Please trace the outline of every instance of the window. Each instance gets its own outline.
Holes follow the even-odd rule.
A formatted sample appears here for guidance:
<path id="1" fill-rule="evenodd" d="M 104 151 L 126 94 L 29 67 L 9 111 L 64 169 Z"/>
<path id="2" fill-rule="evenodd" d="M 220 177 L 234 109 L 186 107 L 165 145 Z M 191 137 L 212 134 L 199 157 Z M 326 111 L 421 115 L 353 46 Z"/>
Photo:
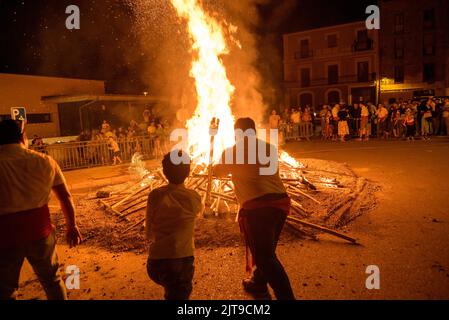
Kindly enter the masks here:
<path id="1" fill-rule="evenodd" d="M 313 103 L 313 97 L 311 93 L 301 93 L 299 97 L 299 105 L 300 107 L 304 107 L 308 105 L 311 106 Z"/>
<path id="2" fill-rule="evenodd" d="M 368 36 L 368 30 L 364 29 L 362 30 L 358 30 L 357 32 L 357 36 L 356 40 L 354 44 L 354 50 L 357 51 L 369 50 L 372 49 L 372 41 Z"/>
<path id="3" fill-rule="evenodd" d="M 369 80 L 369 63 L 368 61 L 364 61 L 362 62 L 358 62 L 357 65 L 357 78 L 358 82 L 368 82 Z"/>
<path id="4" fill-rule="evenodd" d="M 328 92 L 327 98 L 328 100 L 328 104 L 331 104 L 340 103 L 340 92 L 335 90 L 331 90 L 333 91 Z"/>
<path id="5" fill-rule="evenodd" d="M 300 73 L 301 86 L 305 87 L 310 86 L 310 69 L 308 68 L 301 68 Z"/>
<path id="6" fill-rule="evenodd" d="M 435 81 L 435 67 L 433 63 L 425 63 L 423 66 L 423 82 L 426 82 L 431 83 Z"/>
<path id="7" fill-rule="evenodd" d="M 402 66 L 395 66 L 394 71 L 394 82 L 397 83 L 404 83 L 404 67 Z"/>
<path id="8" fill-rule="evenodd" d="M 423 55 L 428 56 L 436 55 L 435 54 L 435 39 L 434 34 L 425 34 L 423 38 Z"/>
<path id="9" fill-rule="evenodd" d="M 338 39 L 336 34 L 331 34 L 333 35 L 328 35 L 327 38 L 327 44 L 328 48 L 333 48 L 338 46 Z"/>
<path id="10" fill-rule="evenodd" d="M 328 84 L 334 84 L 338 83 L 339 74 L 338 73 L 338 65 L 329 65 L 328 68 Z"/>
<path id="11" fill-rule="evenodd" d="M 435 13 L 434 9 L 428 9 L 423 11 L 423 28 L 426 29 L 433 29 L 435 26 Z"/>
<path id="12" fill-rule="evenodd" d="M 310 50 L 309 41 L 308 39 L 303 39 L 301 40 L 300 41 L 300 57 L 303 58 L 307 58 L 311 56 Z"/>
<path id="13" fill-rule="evenodd" d="M 403 33 L 404 31 L 404 15 L 403 13 L 399 13 L 395 15 L 394 26 L 394 32 L 397 33 Z"/>
<path id="14" fill-rule="evenodd" d="M 35 114 L 28 114 L 27 117 L 27 123 L 31 124 L 44 123 L 48 123 L 52 122 L 51 119 L 51 114 L 49 113 L 37 113 Z"/>
<path id="15" fill-rule="evenodd" d="M 400 59 L 404 58 L 404 42 L 402 38 L 396 38 L 394 41 L 394 55 L 395 59 Z"/>

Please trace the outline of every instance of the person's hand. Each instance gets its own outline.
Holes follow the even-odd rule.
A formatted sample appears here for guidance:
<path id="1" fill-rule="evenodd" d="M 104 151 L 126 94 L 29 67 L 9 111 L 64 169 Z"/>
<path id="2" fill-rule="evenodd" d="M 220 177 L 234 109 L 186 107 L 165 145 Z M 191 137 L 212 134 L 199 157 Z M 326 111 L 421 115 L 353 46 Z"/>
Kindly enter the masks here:
<path id="1" fill-rule="evenodd" d="M 82 237 L 78 227 L 76 226 L 72 226 L 67 229 L 66 235 L 67 243 L 68 243 L 70 248 L 74 247 L 80 244 L 82 240 Z"/>

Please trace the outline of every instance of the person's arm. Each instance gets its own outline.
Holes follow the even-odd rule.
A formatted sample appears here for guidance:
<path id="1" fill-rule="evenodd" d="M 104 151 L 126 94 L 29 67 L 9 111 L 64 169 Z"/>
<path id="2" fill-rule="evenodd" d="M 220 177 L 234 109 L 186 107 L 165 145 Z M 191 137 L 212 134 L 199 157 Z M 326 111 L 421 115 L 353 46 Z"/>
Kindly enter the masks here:
<path id="1" fill-rule="evenodd" d="M 74 247 L 78 245 L 82 240 L 81 235 L 76 223 L 75 211 L 73 203 L 72 197 L 65 183 L 55 185 L 52 189 L 56 196 L 59 201 L 60 205 L 65 217 L 66 225 L 66 235 L 67 241 L 70 247 Z"/>

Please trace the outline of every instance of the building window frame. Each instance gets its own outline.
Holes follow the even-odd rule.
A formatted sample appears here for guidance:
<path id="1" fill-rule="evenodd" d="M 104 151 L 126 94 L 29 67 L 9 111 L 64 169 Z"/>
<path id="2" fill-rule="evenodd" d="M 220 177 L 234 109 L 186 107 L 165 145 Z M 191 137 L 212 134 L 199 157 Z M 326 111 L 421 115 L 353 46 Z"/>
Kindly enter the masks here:
<path id="1" fill-rule="evenodd" d="M 339 33 L 337 32 L 331 32 L 333 33 L 329 33 L 325 34 L 326 46 L 326 48 L 330 49 L 333 48 L 337 48 L 339 45 Z M 335 37 L 335 44 L 330 46 L 329 43 L 330 45 L 329 41 L 330 37 Z"/>
<path id="2" fill-rule="evenodd" d="M 422 76 L 423 82 L 428 83 L 434 83 L 436 80 L 436 72 L 435 63 L 431 62 L 425 62 L 424 64 L 423 62 Z"/>
<path id="3" fill-rule="evenodd" d="M 394 33 L 397 34 L 401 34 L 405 32 L 405 16 L 404 12 L 398 12 L 394 14 Z"/>
<path id="4" fill-rule="evenodd" d="M 329 85 L 338 84 L 340 79 L 340 64 L 335 62 L 333 63 L 327 63 L 326 66 L 326 72 L 327 84 Z M 336 71 L 337 70 L 335 79 L 330 77 L 330 68 L 332 67 L 336 67 Z"/>
<path id="5" fill-rule="evenodd" d="M 301 87 L 307 87 L 311 86 L 312 78 L 312 70 L 311 66 L 300 66 L 299 69 L 299 80 Z M 303 81 L 303 70 L 308 70 L 308 79 L 307 81 Z"/>
<path id="6" fill-rule="evenodd" d="M 405 51 L 404 45 L 405 45 L 404 39 L 402 37 L 398 37 L 394 39 L 394 58 L 397 59 L 404 59 Z"/>
<path id="7" fill-rule="evenodd" d="M 405 81 L 405 70 L 404 65 L 396 65 L 394 68 L 394 83 L 397 84 L 403 84 Z"/>
<path id="8" fill-rule="evenodd" d="M 338 92 L 339 96 L 339 101 L 336 102 L 331 102 L 333 103 L 340 103 L 342 100 L 342 90 L 341 90 L 337 88 L 333 87 L 334 88 L 330 88 L 325 91 L 325 98 L 326 104 L 330 105 L 331 103 L 329 100 L 329 94 L 332 92 Z"/>
<path id="9" fill-rule="evenodd" d="M 422 11 L 422 25 L 424 30 L 429 30 L 434 29 L 436 25 L 436 21 L 435 8 L 427 8 Z"/>

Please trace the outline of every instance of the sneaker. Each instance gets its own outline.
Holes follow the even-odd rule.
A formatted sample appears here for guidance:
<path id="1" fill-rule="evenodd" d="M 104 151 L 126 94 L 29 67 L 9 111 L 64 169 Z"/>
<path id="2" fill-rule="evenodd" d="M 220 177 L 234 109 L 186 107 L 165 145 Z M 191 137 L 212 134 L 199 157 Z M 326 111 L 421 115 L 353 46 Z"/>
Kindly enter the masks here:
<path id="1" fill-rule="evenodd" d="M 244 279 L 242 282 L 243 287 L 246 292 L 251 295 L 254 299 L 259 300 L 271 300 L 271 296 L 268 290 L 268 288 L 267 284 L 258 284 L 254 283 L 251 279 Z"/>

